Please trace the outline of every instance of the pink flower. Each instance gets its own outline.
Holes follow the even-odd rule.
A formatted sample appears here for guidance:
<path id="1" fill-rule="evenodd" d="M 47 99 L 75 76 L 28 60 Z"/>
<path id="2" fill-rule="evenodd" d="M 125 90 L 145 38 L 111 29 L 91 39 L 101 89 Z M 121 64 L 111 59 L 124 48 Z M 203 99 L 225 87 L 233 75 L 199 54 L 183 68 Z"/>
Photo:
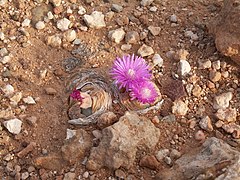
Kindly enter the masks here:
<path id="1" fill-rule="evenodd" d="M 81 104 L 83 100 L 83 98 L 81 95 L 81 92 L 79 90 L 75 89 L 74 89 L 72 93 L 71 92 L 70 97 L 74 99 L 75 100 L 79 101 Z"/>
<path id="2" fill-rule="evenodd" d="M 132 100 L 136 99 L 140 102 L 144 104 L 147 103 L 153 103 L 156 99 L 158 96 L 158 94 L 155 86 L 153 82 L 149 81 L 144 81 L 137 84 L 135 84 L 131 89 L 130 96 Z"/>
<path id="3" fill-rule="evenodd" d="M 111 70 L 110 73 L 115 81 L 116 84 L 118 84 L 120 89 L 122 88 L 126 88 L 126 90 L 129 90 L 132 86 L 137 84 L 143 81 L 150 80 L 151 76 L 151 74 L 149 68 L 149 67 L 143 58 L 136 56 L 133 53 L 132 57 L 131 55 L 123 56 L 122 60 L 121 58 L 117 57 Z"/>

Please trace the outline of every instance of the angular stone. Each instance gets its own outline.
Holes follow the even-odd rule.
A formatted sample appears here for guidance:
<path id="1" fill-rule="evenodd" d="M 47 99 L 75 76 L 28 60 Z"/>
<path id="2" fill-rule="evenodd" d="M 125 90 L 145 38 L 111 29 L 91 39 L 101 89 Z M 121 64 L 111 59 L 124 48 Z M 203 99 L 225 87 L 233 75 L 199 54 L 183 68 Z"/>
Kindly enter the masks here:
<path id="1" fill-rule="evenodd" d="M 170 21 L 174 23 L 177 23 L 178 20 L 176 15 L 174 14 L 170 16 Z"/>
<path id="2" fill-rule="evenodd" d="M 3 122 L 3 124 L 7 129 L 10 133 L 15 134 L 19 134 L 21 131 L 22 121 L 16 118 L 9 120 Z"/>
<path id="3" fill-rule="evenodd" d="M 129 24 L 129 20 L 128 16 L 124 15 L 122 15 L 116 19 L 116 23 L 120 26 L 124 26 Z"/>
<path id="4" fill-rule="evenodd" d="M 118 13 L 122 11 L 123 9 L 124 8 L 120 5 L 116 4 L 112 4 L 111 9 L 113 11 Z"/>
<path id="5" fill-rule="evenodd" d="M 71 23 L 70 20 L 66 19 L 68 18 L 64 18 L 57 21 L 57 28 L 62 31 L 64 31 L 68 30 L 70 23 Z"/>
<path id="6" fill-rule="evenodd" d="M 162 67 L 163 63 L 163 61 L 162 57 L 158 54 L 154 54 L 153 58 L 152 58 L 154 66 L 155 65 L 159 65 L 157 66 Z"/>
<path id="7" fill-rule="evenodd" d="M 89 158 L 87 164 L 87 168 L 90 170 L 96 170 L 104 166 L 113 169 L 117 169 L 121 167 L 128 169 L 132 166 L 135 159 L 136 154 L 137 150 L 137 147 L 142 146 L 140 147 L 151 149 L 155 147 L 159 139 L 160 135 L 159 129 L 155 127 L 153 123 L 149 120 L 142 117 L 141 118 L 135 113 L 126 112 L 124 116 L 120 118 L 118 122 L 109 127 L 102 130 L 103 136 L 100 143 L 98 147 L 93 147 Z"/>
<path id="8" fill-rule="evenodd" d="M 71 164 L 75 164 L 75 163 L 80 161 L 84 159 L 85 155 L 85 153 L 89 151 L 92 146 L 92 140 L 91 136 L 84 130 L 80 129 L 76 131 L 76 136 L 72 137 L 72 138 L 67 140 L 62 148 L 61 148 L 63 159 Z"/>
<path id="9" fill-rule="evenodd" d="M 65 174 L 63 180 L 75 180 L 76 178 L 76 174 L 72 172 L 69 172 Z"/>
<path id="10" fill-rule="evenodd" d="M 202 94 L 202 89 L 199 85 L 195 85 L 193 89 L 192 90 L 192 94 L 196 97 L 200 97 Z"/>
<path id="11" fill-rule="evenodd" d="M 207 61 L 198 61 L 199 69 L 207 69 L 211 68 L 211 61 L 209 60 L 205 60 Z"/>
<path id="12" fill-rule="evenodd" d="M 155 36 L 156 36 L 160 34 L 161 28 L 160 27 L 150 26 L 149 25 L 148 29 L 154 37 Z"/>
<path id="13" fill-rule="evenodd" d="M 188 109 L 188 105 L 181 100 L 176 100 L 175 102 L 174 100 L 174 105 L 172 107 L 172 112 L 173 114 L 183 116 L 187 114 Z"/>
<path id="14" fill-rule="evenodd" d="M 209 131 L 213 131 L 213 128 L 211 120 L 209 117 L 210 116 L 206 116 L 202 118 L 199 123 L 200 127 L 204 130 Z"/>
<path id="15" fill-rule="evenodd" d="M 124 39 L 125 35 L 125 31 L 121 28 L 118 29 L 109 31 L 108 35 L 108 39 L 109 38 L 113 41 L 118 44 Z"/>
<path id="16" fill-rule="evenodd" d="M 35 100 L 30 96 L 25 97 L 27 98 L 23 98 L 23 102 L 30 105 L 36 104 Z"/>
<path id="17" fill-rule="evenodd" d="M 191 70 L 191 67 L 188 61 L 184 60 L 180 60 L 178 68 L 178 72 L 180 76 L 185 76 L 189 74 Z"/>
<path id="18" fill-rule="evenodd" d="M 137 53 L 142 57 L 144 57 L 154 54 L 154 52 L 153 48 L 144 44 L 139 48 Z"/>
<path id="19" fill-rule="evenodd" d="M 213 179 L 224 180 L 226 176 L 231 178 L 229 179 L 238 179 L 240 174 L 239 169 L 234 169 L 234 167 L 239 168 L 239 163 L 240 155 L 239 151 L 236 150 L 223 141 L 214 137 L 210 137 L 204 142 L 200 148 L 192 148 L 188 153 L 184 155 L 176 161 L 172 169 L 164 172 L 160 172 L 156 177 L 156 179 L 162 179 L 160 178 L 167 179 L 198 179 L 199 175 L 203 174 L 207 176 L 209 172 L 214 176 L 210 177 Z M 219 172 L 223 175 L 216 174 L 211 172 Z M 228 173 L 233 172 L 232 176 Z M 236 170 L 235 172 L 232 170 Z"/>
<path id="20" fill-rule="evenodd" d="M 60 0 L 50 0 L 50 1 L 55 7 L 60 6 L 62 1 Z"/>
<path id="21" fill-rule="evenodd" d="M 15 106 L 21 101 L 22 97 L 22 93 L 21 92 L 17 92 L 17 93 L 13 95 L 10 99 L 11 100 L 11 104 L 15 105 Z"/>
<path id="22" fill-rule="evenodd" d="M 5 96 L 11 96 L 14 92 L 14 87 L 12 85 L 8 84 L 2 88 L 1 89 L 3 92 Z"/>
<path id="23" fill-rule="evenodd" d="M 45 24 L 44 21 L 39 21 L 35 24 L 35 28 L 38 30 L 41 30 L 45 28 Z"/>
<path id="24" fill-rule="evenodd" d="M 84 20 L 88 27 L 93 28 L 99 29 L 106 26 L 104 19 L 104 14 L 103 16 L 102 12 L 97 11 L 93 11 L 91 15 L 86 15 L 86 13 L 83 17 Z"/>
<path id="25" fill-rule="evenodd" d="M 144 156 L 140 161 L 140 166 L 149 168 L 150 169 L 154 170 L 158 168 L 159 164 L 159 163 L 156 158 L 152 155 L 146 155 L 148 156 Z"/>
<path id="26" fill-rule="evenodd" d="M 223 93 L 219 95 L 214 98 L 213 107 L 213 108 L 217 110 L 218 109 L 227 109 L 225 108 L 229 107 L 229 102 L 232 98 L 233 95 L 232 92 L 226 92 L 228 93 Z"/>
<path id="27" fill-rule="evenodd" d="M 127 32 L 125 38 L 126 43 L 135 44 L 137 44 L 140 40 L 140 38 L 138 32 L 134 31 L 129 31 L 131 32 Z"/>
<path id="28" fill-rule="evenodd" d="M 218 109 L 218 110 L 215 114 L 218 119 L 229 123 L 230 122 L 235 122 L 237 117 L 237 113 L 236 108 L 229 108 L 227 109 Z"/>
<path id="29" fill-rule="evenodd" d="M 71 42 L 75 40 L 77 36 L 77 34 L 75 30 L 67 30 L 63 35 L 63 39 L 67 41 L 67 42 Z"/>
<path id="30" fill-rule="evenodd" d="M 221 78 L 221 73 L 217 71 L 210 71 L 209 76 L 209 78 L 212 82 L 216 82 L 220 80 Z"/>
<path id="31" fill-rule="evenodd" d="M 226 132 L 234 135 L 234 134 L 237 135 L 239 135 L 240 130 L 240 126 L 234 123 L 228 123 L 230 124 L 225 124 L 222 126 L 222 130 L 223 128 L 225 132 L 226 130 Z M 239 136 L 235 138 L 240 138 Z"/>
<path id="32" fill-rule="evenodd" d="M 142 5 L 140 6 L 148 6 L 152 4 L 154 0 L 141 0 L 140 4 Z"/>
<path id="33" fill-rule="evenodd" d="M 156 154 L 156 157 L 159 162 L 163 161 L 164 158 L 168 156 L 169 156 L 170 152 L 169 149 L 163 149 L 159 150 Z"/>
<path id="34" fill-rule="evenodd" d="M 46 42 L 47 40 L 47 44 L 53 47 L 60 47 L 62 43 L 62 40 L 59 35 L 55 35 L 51 36 L 48 36 Z"/>
<path id="35" fill-rule="evenodd" d="M 195 134 L 195 136 L 194 136 L 196 140 L 201 141 L 205 140 L 206 137 L 205 136 L 204 132 L 202 130 L 198 130 Z"/>
<path id="36" fill-rule="evenodd" d="M 14 118 L 15 116 L 12 110 L 11 109 L 8 109 L 4 110 L 0 110 L 0 119 L 6 119 L 4 120 Z"/>

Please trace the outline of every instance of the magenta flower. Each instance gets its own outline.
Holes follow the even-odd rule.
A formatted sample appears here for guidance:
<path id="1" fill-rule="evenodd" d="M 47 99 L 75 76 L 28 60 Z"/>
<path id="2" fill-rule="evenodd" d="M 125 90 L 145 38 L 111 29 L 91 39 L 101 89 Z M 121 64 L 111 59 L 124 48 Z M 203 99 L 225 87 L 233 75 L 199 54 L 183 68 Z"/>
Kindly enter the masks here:
<path id="1" fill-rule="evenodd" d="M 131 89 L 130 96 L 132 100 L 136 99 L 140 102 L 144 104 L 147 103 L 153 103 L 156 99 L 158 96 L 157 90 L 156 89 L 153 83 L 154 82 L 148 81 L 144 81 L 138 84 L 135 84 Z"/>
<path id="2" fill-rule="evenodd" d="M 83 97 L 81 95 L 80 91 L 76 89 L 74 89 L 72 93 L 71 92 L 70 97 L 74 99 L 75 100 L 80 101 L 78 102 L 82 103 Z"/>
<path id="3" fill-rule="evenodd" d="M 151 76 L 151 74 L 149 68 L 149 67 L 143 58 L 136 56 L 133 53 L 132 57 L 131 55 L 123 56 L 123 58 L 122 59 L 118 57 L 117 57 L 111 70 L 110 73 L 115 81 L 116 84 L 118 84 L 120 89 L 122 88 L 126 88 L 126 90 L 128 90 L 134 85 L 139 83 L 143 81 L 150 80 Z"/>

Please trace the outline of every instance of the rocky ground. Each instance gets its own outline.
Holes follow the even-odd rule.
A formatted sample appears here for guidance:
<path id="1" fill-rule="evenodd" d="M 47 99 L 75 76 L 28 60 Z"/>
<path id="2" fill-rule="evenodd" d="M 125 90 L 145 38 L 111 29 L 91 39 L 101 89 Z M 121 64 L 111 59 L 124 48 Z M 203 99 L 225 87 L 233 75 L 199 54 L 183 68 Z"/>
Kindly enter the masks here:
<path id="1" fill-rule="evenodd" d="M 60 180 L 85 179 L 219 179 L 239 179 L 240 141 L 240 95 L 239 78 L 240 50 L 239 11 L 240 1 L 236 0 L 200 0 L 183 0 L 179 1 L 169 0 L 83 0 L 43 0 L 23 1 L 0 0 L 0 112 L 0 178 L 5 179 L 56 179 Z M 70 92 L 68 88 L 73 82 L 73 74 L 83 69 L 105 72 L 104 77 L 107 82 L 111 83 L 108 73 L 114 59 L 123 55 L 132 53 L 143 56 L 151 67 L 155 82 L 160 90 L 162 96 L 159 104 L 146 113 L 128 112 L 119 106 L 118 99 L 113 99 L 113 108 L 94 119 L 96 123 L 83 126 L 68 122 L 76 113 L 69 103 Z"/>

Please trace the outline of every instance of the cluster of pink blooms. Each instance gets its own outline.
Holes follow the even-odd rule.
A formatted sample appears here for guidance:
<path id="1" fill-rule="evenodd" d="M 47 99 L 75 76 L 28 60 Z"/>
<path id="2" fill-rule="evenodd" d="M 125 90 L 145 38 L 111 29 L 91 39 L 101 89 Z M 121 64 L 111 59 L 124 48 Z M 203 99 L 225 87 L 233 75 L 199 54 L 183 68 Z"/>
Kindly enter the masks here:
<path id="1" fill-rule="evenodd" d="M 131 98 L 131 100 L 137 99 L 139 102 L 144 103 L 153 103 L 156 99 L 158 96 L 154 83 L 151 80 L 151 72 L 149 67 L 144 59 L 133 54 L 132 56 L 130 55 L 124 56 L 121 58 L 116 58 L 116 59 L 110 72 L 110 73 L 115 81 L 115 82 L 119 87 L 119 89 L 124 88 L 128 91 Z"/>
<path id="2" fill-rule="evenodd" d="M 70 95 L 71 98 L 75 100 L 80 102 L 81 104 L 83 100 L 83 98 L 81 95 L 81 92 L 79 90 L 75 89 L 74 89 L 72 93 Z"/>

